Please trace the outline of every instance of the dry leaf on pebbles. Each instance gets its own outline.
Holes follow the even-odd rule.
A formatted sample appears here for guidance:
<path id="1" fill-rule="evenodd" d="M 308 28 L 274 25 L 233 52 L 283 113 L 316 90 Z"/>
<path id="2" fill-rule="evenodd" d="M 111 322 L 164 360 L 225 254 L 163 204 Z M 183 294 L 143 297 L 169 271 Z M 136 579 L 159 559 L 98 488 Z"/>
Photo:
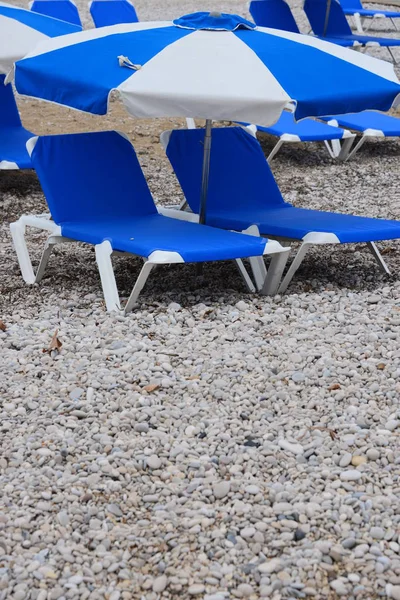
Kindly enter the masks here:
<path id="1" fill-rule="evenodd" d="M 149 393 L 151 393 L 157 390 L 161 387 L 160 384 L 150 384 L 143 387 L 143 390 Z"/>
<path id="2" fill-rule="evenodd" d="M 58 335 L 58 328 L 54 333 L 48 348 L 47 349 L 43 349 L 43 353 L 47 353 L 51 354 L 53 351 L 57 353 L 61 350 L 62 346 L 62 342 L 59 340 Z"/>

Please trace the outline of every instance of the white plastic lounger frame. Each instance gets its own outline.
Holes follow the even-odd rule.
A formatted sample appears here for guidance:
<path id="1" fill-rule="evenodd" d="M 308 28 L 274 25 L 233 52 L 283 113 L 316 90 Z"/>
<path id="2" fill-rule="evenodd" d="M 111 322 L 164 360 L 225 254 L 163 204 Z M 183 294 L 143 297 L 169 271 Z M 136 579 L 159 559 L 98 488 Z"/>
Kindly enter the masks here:
<path id="1" fill-rule="evenodd" d="M 352 150 L 348 154 L 345 160 L 350 160 L 363 145 L 368 138 L 384 138 L 386 137 L 383 131 L 371 128 L 369 128 L 359 133 L 361 137 Z M 339 126 L 338 122 L 334 119 L 330 119 L 332 120 L 327 121 L 327 124 L 337 127 Z"/>
<path id="2" fill-rule="evenodd" d="M 340 240 L 335 234 L 326 232 L 309 232 L 301 241 L 301 245 L 289 267 L 277 290 L 275 286 L 277 281 L 280 281 L 289 255 L 278 254 L 273 258 L 267 272 L 263 257 L 253 257 L 249 259 L 256 284 L 259 292 L 265 295 L 272 293 L 265 289 L 266 282 L 269 276 L 270 283 L 267 287 L 273 289 L 275 293 L 284 294 L 311 246 L 315 245 L 334 244 L 341 244 Z M 194 222 L 199 222 L 199 216 L 190 212 L 174 209 L 164 208 L 159 211 L 166 216 L 170 216 Z M 382 272 L 390 275 L 390 271 L 382 256 L 374 242 L 367 242 L 367 245 L 377 262 Z M 269 234 L 267 248 L 271 245 L 271 249 L 269 253 L 274 252 L 282 252 L 280 245 L 275 251 L 274 243 L 297 242 L 300 240 L 293 238 L 278 238 L 270 239 Z M 254 235 L 260 235 L 258 227 L 254 225 L 242 232 Z M 290 247 L 285 248 L 290 251 Z"/>
<path id="3" fill-rule="evenodd" d="M 349 131 L 344 130 L 343 141 L 339 139 L 333 140 L 323 140 L 329 154 L 333 159 L 337 159 L 341 161 L 345 161 L 350 151 L 356 136 Z M 269 164 L 276 155 L 284 143 L 306 143 L 298 136 L 293 134 L 285 133 L 280 136 L 278 141 L 270 153 L 267 158 Z M 246 131 L 249 131 L 252 135 L 256 136 L 257 128 L 255 125 L 250 125 L 245 127 Z"/>
<path id="4" fill-rule="evenodd" d="M 54 245 L 67 242 L 78 242 L 62 236 L 60 227 L 55 224 L 47 214 L 42 216 L 23 216 L 17 221 L 10 224 L 11 233 L 22 275 L 26 283 L 30 284 L 39 283 L 43 276 L 52 250 Z M 95 252 L 106 306 L 108 311 L 121 310 L 121 306 L 111 259 L 113 252 L 110 242 L 107 240 L 95 246 Z M 184 263 L 184 261 L 178 253 L 172 252 L 155 251 L 145 261 L 123 312 L 128 313 L 133 307 L 153 267 L 160 264 Z M 46 241 L 40 262 L 36 273 L 34 272 L 26 243 L 25 232 L 27 226 L 51 232 Z"/>
<path id="5" fill-rule="evenodd" d="M 314 232 L 309 232 L 303 239 L 301 245 L 289 267 L 278 289 L 278 293 L 282 294 L 285 293 L 293 277 L 300 266 L 305 256 L 312 245 L 333 244 L 342 244 L 334 233 Z M 377 262 L 382 272 L 386 274 L 390 274 L 390 271 L 376 245 L 374 242 L 367 242 L 367 245 Z M 299 240 L 289 239 L 287 241 L 293 242 Z"/>
<path id="6" fill-rule="evenodd" d="M 249 259 L 257 289 L 262 295 L 271 295 L 276 294 L 289 256 L 291 248 L 282 246 L 279 241 L 269 238 L 264 251 L 264 256 L 271 255 L 271 261 L 267 270 L 263 257 L 249 257 Z M 199 223 L 199 215 L 179 208 L 165 207 L 159 207 L 159 213 L 168 217 L 196 223 Z M 241 232 L 242 233 L 260 237 L 259 229 L 256 224 Z M 242 261 L 236 261 L 239 270 L 244 277 L 248 275 Z"/>
<path id="7" fill-rule="evenodd" d="M 353 18 L 356 29 L 358 33 L 363 35 L 369 31 L 375 19 L 381 20 L 384 19 L 389 19 L 393 25 L 395 30 L 399 32 L 399 30 L 396 24 L 396 19 L 391 17 L 387 17 L 385 14 L 379 13 L 369 16 L 362 16 L 356 12 L 351 15 Z M 366 23 L 369 23 L 368 27 L 364 27 Z"/>
<path id="8" fill-rule="evenodd" d="M 39 283 L 43 276 L 53 247 L 57 244 L 77 241 L 62 236 L 60 227 L 53 222 L 49 214 L 38 216 L 23 216 L 17 221 L 10 224 L 10 228 L 14 246 L 24 281 L 29 284 Z M 94 247 L 107 311 L 122 310 L 110 255 L 114 253 L 110 243 L 107 239 Z M 268 295 L 276 293 L 287 261 L 290 249 L 282 247 L 279 242 L 272 240 L 266 244 L 264 254 L 271 254 L 271 263 L 268 271 L 260 269 L 263 277 L 262 282 L 258 278 L 258 283 L 262 293 Z M 178 252 L 154 251 L 144 263 L 130 296 L 123 311 L 127 314 L 132 309 L 154 266 L 164 264 L 176 264 L 185 262 Z M 27 227 L 32 227 L 51 233 L 46 241 L 40 262 L 35 274 L 28 250 L 25 235 Z M 195 222 L 199 222 L 197 216 L 183 211 L 168 209 L 160 209 L 159 213 L 168 217 Z M 234 260 L 244 280 L 249 291 L 256 292 L 255 288 L 241 260 Z M 264 265 L 261 257 L 254 257 L 249 260 L 257 260 Z M 125 253 L 115 252 L 117 254 L 127 254 Z"/>
<path id="9" fill-rule="evenodd" d="M 19 170 L 19 166 L 14 162 L 5 160 L 1 160 L 3 161 L 0 161 L 0 170 Z"/>

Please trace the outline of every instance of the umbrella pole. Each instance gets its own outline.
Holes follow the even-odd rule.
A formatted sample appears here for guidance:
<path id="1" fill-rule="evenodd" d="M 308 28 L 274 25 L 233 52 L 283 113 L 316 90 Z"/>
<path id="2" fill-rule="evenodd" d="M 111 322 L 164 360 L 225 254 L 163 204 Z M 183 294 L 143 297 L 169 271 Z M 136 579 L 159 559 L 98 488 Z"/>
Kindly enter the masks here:
<path id="1" fill-rule="evenodd" d="M 210 164 L 211 146 L 211 140 L 212 120 L 208 119 L 207 118 L 205 126 L 205 135 L 203 153 L 202 181 L 200 201 L 200 205 L 199 224 L 205 224 L 206 218 L 206 209 L 208 192 Z M 199 263 L 196 269 L 197 277 L 201 277 L 203 273 L 203 265 Z"/>
<path id="2" fill-rule="evenodd" d="M 331 0 L 327 0 L 325 18 L 323 32 L 323 37 L 325 37 L 327 32 L 328 25 L 330 12 L 331 6 Z"/>
<path id="3" fill-rule="evenodd" d="M 200 224 L 205 224 L 206 218 L 206 211 L 208 191 L 209 179 L 210 164 L 211 146 L 211 140 L 212 120 L 208 119 L 206 121 L 203 157 L 202 180 L 201 194 L 200 203 L 200 215 L 199 220 Z"/>

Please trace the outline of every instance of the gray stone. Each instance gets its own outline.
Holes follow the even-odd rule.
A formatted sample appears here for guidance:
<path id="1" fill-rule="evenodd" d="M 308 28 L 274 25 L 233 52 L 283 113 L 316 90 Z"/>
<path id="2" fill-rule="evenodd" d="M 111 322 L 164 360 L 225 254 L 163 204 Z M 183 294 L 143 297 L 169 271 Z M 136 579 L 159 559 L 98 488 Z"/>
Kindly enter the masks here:
<path id="1" fill-rule="evenodd" d="M 230 491 L 230 482 L 228 481 L 221 481 L 213 485 L 213 493 L 216 499 L 221 499 L 228 495 Z"/>

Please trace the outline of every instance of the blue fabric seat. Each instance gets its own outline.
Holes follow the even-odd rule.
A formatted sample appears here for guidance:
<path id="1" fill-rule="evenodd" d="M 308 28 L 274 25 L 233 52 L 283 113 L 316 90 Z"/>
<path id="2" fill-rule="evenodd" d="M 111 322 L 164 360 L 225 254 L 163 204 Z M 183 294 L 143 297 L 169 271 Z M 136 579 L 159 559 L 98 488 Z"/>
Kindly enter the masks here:
<path id="1" fill-rule="evenodd" d="M 400 222 L 349 215 L 294 207 L 284 200 L 258 142 L 251 134 L 241 128 L 228 128 L 217 128 L 213 129 L 209 190 L 207 205 L 208 223 L 213 226 L 241 231 L 253 225 L 257 226 L 261 235 L 303 241 L 302 245 L 280 287 L 280 292 L 285 290 L 311 244 L 367 242 L 381 267 L 389 272 L 373 242 L 400 238 Z M 162 142 L 191 210 L 196 214 L 199 210 L 204 129 L 176 130 L 163 134 Z"/>
<path id="2" fill-rule="evenodd" d="M 312 28 L 313 32 L 319 37 L 343 46 L 360 45 L 364 46 L 371 45 L 378 45 L 383 47 L 387 47 L 393 60 L 395 59 L 389 47 L 400 46 L 400 40 L 398 39 L 362 35 L 358 33 L 354 34 L 351 29 L 341 6 L 337 0 L 332 0 L 329 15 L 326 31 L 324 36 L 326 9 L 326 0 L 305 0 L 304 5 L 304 9 Z"/>
<path id="3" fill-rule="evenodd" d="M 29 155 L 26 149 L 26 141 L 33 136 L 30 132 L 23 128 L 14 96 L 11 84 L 4 85 L 5 76 L 0 74 L 0 170 L 11 169 L 31 169 L 32 165 Z"/>
<path id="4" fill-rule="evenodd" d="M 222 232 L 215 228 L 169 218 L 159 214 L 153 205 L 155 210 L 143 216 L 127 216 L 115 218 L 111 214 L 108 218 L 99 220 L 94 216 L 89 225 L 87 221 L 66 222 L 62 224 L 62 234 L 66 237 L 94 245 L 100 244 L 105 240 L 109 241 L 114 251 L 126 252 L 139 256 L 149 258 L 153 252 L 161 251 L 166 252 L 177 252 L 183 258 L 182 262 L 203 262 L 221 260 L 228 260 L 246 257 L 250 255 L 263 255 L 264 245 L 249 244 L 249 236 L 239 235 L 229 232 Z M 129 197 L 123 199 L 129 203 Z M 229 237 L 223 234 L 230 233 Z"/>
<path id="5" fill-rule="evenodd" d="M 89 10 L 96 28 L 124 23 L 133 23 L 138 22 L 137 14 L 133 5 L 127 0 L 93 0 L 89 5 Z"/>
<path id="6" fill-rule="evenodd" d="M 121 133 L 109 132 L 48 136 L 30 139 L 28 147 L 54 221 L 46 221 L 44 228 L 51 232 L 38 272 L 40 280 L 46 265 L 52 245 L 66 239 L 94 244 L 107 307 L 110 311 L 120 307 L 110 256 L 114 252 L 127 252 L 143 258 L 145 262 L 125 309 L 132 308 L 152 268 L 157 264 L 227 260 L 264 255 L 269 252 L 268 245 L 275 244 L 256 237 L 173 219 L 158 213 L 132 145 Z M 12 231 L 16 249 L 18 245 L 17 224 L 13 224 Z M 281 247 L 274 251 L 285 253 L 285 249 Z"/>
<path id="7" fill-rule="evenodd" d="M 348 156 L 349 159 L 358 151 L 368 138 L 373 138 L 400 137 L 400 118 L 375 111 L 365 111 L 358 113 L 351 113 L 321 118 L 334 126 L 339 126 L 350 130 L 361 137 L 358 142 L 351 151 Z"/>
<path id="8" fill-rule="evenodd" d="M 269 163 L 284 143 L 303 142 L 324 142 L 329 153 L 332 158 L 346 159 L 353 143 L 355 136 L 346 130 L 323 123 L 310 118 L 306 118 L 297 122 L 294 117 L 293 113 L 285 111 L 274 125 L 267 127 L 240 123 L 253 130 L 280 138 L 267 158 Z"/>
<path id="9" fill-rule="evenodd" d="M 370 129 L 381 131 L 386 137 L 396 137 L 400 136 L 400 118 L 375 111 L 365 111 L 358 113 L 352 113 L 337 115 L 330 117 L 323 117 L 323 119 L 327 121 L 334 118 L 340 125 L 340 127 L 345 127 L 356 131 L 362 133 Z"/>
<path id="10" fill-rule="evenodd" d="M 82 27 L 81 21 L 77 7 L 72 0 L 34 0 L 30 4 L 30 9 L 35 12 L 45 15 Z"/>

